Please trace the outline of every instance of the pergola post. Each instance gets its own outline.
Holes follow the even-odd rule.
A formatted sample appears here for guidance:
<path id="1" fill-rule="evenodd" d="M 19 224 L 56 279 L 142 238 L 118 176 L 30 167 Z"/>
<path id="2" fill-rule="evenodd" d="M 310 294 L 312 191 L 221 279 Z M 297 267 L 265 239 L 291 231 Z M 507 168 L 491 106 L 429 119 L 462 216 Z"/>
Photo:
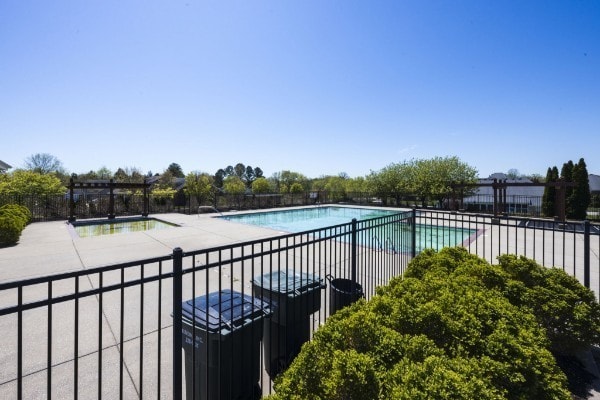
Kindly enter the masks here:
<path id="1" fill-rule="evenodd" d="M 114 183 L 113 179 L 110 179 L 109 186 L 109 206 L 108 219 L 114 219 L 115 217 L 115 212 L 114 207 L 115 209 L 114 194 Z"/>
<path id="2" fill-rule="evenodd" d="M 143 217 L 147 217 L 149 213 L 149 197 L 147 180 L 148 179 L 144 178 L 143 197 L 143 210 L 142 215 Z"/>
<path id="3" fill-rule="evenodd" d="M 503 185 L 501 191 L 502 205 L 503 213 L 508 214 L 509 211 L 507 201 L 507 182 L 506 178 L 503 182 Z"/>
<path id="4" fill-rule="evenodd" d="M 560 180 L 556 185 L 555 200 L 555 211 L 559 220 L 562 222 L 566 222 L 566 185 L 564 180 Z"/>
<path id="5" fill-rule="evenodd" d="M 497 179 L 495 178 L 494 177 L 492 185 L 493 191 L 493 207 L 494 217 L 498 217 L 498 188 Z"/>
<path id="6" fill-rule="evenodd" d="M 74 214 L 75 214 L 74 190 L 74 182 L 73 177 L 70 178 L 69 189 L 69 217 L 68 221 L 71 222 L 75 222 L 76 218 Z"/>

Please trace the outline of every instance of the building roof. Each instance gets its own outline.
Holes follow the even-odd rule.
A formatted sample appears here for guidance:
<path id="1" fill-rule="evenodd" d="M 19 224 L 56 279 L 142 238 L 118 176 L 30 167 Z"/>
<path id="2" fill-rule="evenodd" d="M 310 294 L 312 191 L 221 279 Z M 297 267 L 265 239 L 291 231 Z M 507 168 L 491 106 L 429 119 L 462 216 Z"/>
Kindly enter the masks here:
<path id="1" fill-rule="evenodd" d="M 12 168 L 12 166 L 6 163 L 1 160 L 0 161 L 0 171 L 5 171 L 11 168 Z"/>
<path id="2" fill-rule="evenodd" d="M 590 191 L 592 193 L 600 193 L 600 175 L 590 174 L 588 176 Z"/>
<path id="3" fill-rule="evenodd" d="M 175 178 L 174 181 L 175 190 L 180 191 L 178 190 L 182 190 L 185 186 L 185 178 Z"/>

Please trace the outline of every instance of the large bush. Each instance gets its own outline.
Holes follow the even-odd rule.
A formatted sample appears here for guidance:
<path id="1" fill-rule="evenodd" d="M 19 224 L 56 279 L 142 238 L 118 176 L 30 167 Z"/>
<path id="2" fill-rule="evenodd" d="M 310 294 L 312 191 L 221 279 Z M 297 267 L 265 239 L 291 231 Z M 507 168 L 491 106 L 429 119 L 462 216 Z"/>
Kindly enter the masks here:
<path id="1" fill-rule="evenodd" d="M 5 245 L 11 245 L 17 243 L 24 228 L 31 220 L 31 212 L 24 206 L 12 204 L 8 204 L 0 207 L 0 246 Z"/>
<path id="2" fill-rule="evenodd" d="M 513 304 L 505 294 L 512 286 L 514 279 L 499 266 L 493 266 L 461 249 L 445 249 L 437 253 L 428 250 L 412 262 L 404 279 L 395 279 L 387 286 L 379 289 L 376 296 L 369 302 L 362 301 L 337 313 L 315 333 L 313 341 L 306 344 L 290 368 L 277 379 L 273 399 L 494 399 L 570 399 L 565 376 L 556 365 L 544 327 L 540 325 L 531 307 Z"/>
<path id="3" fill-rule="evenodd" d="M 0 215 L 0 246 L 11 245 L 17 243 L 20 237 L 23 227 L 22 223 L 17 219 L 13 217 L 3 216 Z"/>
<path id="4" fill-rule="evenodd" d="M 527 308 L 532 312 L 538 322 L 546 331 L 552 351 L 557 354 L 569 354 L 596 344 L 600 344 L 600 306 L 593 292 L 585 287 L 575 278 L 556 268 L 546 268 L 523 256 L 505 255 L 498 257 L 499 265 L 491 265 L 474 255 L 468 253 L 465 248 L 445 248 L 437 254 L 432 250 L 426 250 L 412 261 L 405 277 L 423 278 L 427 273 L 441 274 L 458 279 L 465 279 L 465 276 L 476 278 L 472 283 L 482 285 L 488 289 L 499 290 L 514 305 Z"/>
<path id="5" fill-rule="evenodd" d="M 17 195 L 58 195 L 66 193 L 66 189 L 58 177 L 52 173 L 46 174 L 25 170 L 15 170 L 14 172 L 6 174 L 0 174 L 0 194 Z"/>
<path id="6" fill-rule="evenodd" d="M 31 220 L 32 216 L 31 211 L 26 207 L 21 205 L 13 204 L 7 204 L 0 207 L 0 215 L 13 215 L 18 218 L 22 221 L 24 225 L 28 224 Z"/>
<path id="7" fill-rule="evenodd" d="M 511 255 L 504 255 L 499 257 L 500 266 L 510 279 L 504 292 L 511 302 L 517 305 L 530 308 L 538 321 L 546 330 L 551 346 L 552 351 L 558 354 L 566 354 L 573 353 L 592 345 L 600 344 L 600 307 L 593 292 L 582 285 L 578 280 L 559 269 L 553 268 L 544 268 L 528 258 Z"/>

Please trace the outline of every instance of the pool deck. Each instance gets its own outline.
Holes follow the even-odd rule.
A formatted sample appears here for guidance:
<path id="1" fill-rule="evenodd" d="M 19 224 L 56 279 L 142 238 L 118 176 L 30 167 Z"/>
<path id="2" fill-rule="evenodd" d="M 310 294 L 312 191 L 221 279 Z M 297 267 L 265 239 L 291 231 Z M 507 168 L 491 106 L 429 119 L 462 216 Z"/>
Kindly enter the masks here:
<path id="1" fill-rule="evenodd" d="M 161 220 L 179 225 L 178 227 L 87 238 L 79 238 L 71 229 L 68 223 L 62 221 L 33 223 L 26 227 L 17 245 L 0 249 L 0 282 L 4 282 L 85 269 L 118 263 L 168 255 L 177 247 L 190 251 L 278 235 L 280 231 L 248 225 L 235 224 L 220 218 L 215 218 L 216 214 L 187 215 L 172 213 L 153 216 Z"/>
<path id="2" fill-rule="evenodd" d="M 0 282 L 12 281 L 64 272 L 75 271 L 124 262 L 170 255 L 175 247 L 179 247 L 186 251 L 190 251 L 247 241 L 255 239 L 272 237 L 283 233 L 272 229 L 235 223 L 219 218 L 215 218 L 218 214 L 187 215 L 172 213 L 153 216 L 160 219 L 180 226 L 172 228 L 89 238 L 79 238 L 65 221 L 36 223 L 28 225 L 24 231 L 18 244 L 12 247 L 0 248 Z M 0 372 L 0 398 L 12 398 L 14 394 L 15 380 Z M 15 351 L 5 344 L 4 349 L 0 349 L 0 362 L 11 366 L 15 365 Z M 62 373 L 60 366 L 53 370 L 54 380 L 59 386 L 61 382 L 69 382 L 71 371 L 67 369 Z M 125 397 L 136 397 L 135 379 L 130 377 L 125 384 Z M 44 382 L 44 375 L 34 373 L 27 378 L 32 387 Z M 168 387 L 162 387 L 162 394 L 169 399 L 170 386 L 166 380 Z M 104 398 L 113 398 L 118 388 L 111 388 Z M 600 394 L 593 392 L 588 399 L 600 399 Z M 473 240 L 488 240 L 484 234 Z M 87 378 L 82 376 L 80 386 L 84 385 Z M 4 327 L 0 317 L 0 335 Z M 35 394 L 45 399 L 44 392 Z M 152 384 L 147 390 L 152 393 Z M 59 394 L 54 398 L 64 398 Z M 167 347 L 171 343 L 163 343 Z"/>

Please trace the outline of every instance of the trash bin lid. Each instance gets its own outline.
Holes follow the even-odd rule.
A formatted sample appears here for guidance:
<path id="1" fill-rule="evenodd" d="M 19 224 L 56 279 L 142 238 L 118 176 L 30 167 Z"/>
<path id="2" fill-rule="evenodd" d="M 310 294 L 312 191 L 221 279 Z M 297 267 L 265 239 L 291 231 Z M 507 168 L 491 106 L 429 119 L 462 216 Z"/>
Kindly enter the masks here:
<path id="1" fill-rule="evenodd" d="M 268 304 L 257 298 L 227 289 L 218 292 L 214 292 L 182 302 L 182 314 L 184 318 L 190 321 L 195 321 L 195 327 L 211 332 L 220 332 L 225 329 L 228 330 L 233 330 L 244 325 L 245 321 L 252 320 L 269 314 Z"/>
<path id="2" fill-rule="evenodd" d="M 323 279 L 320 278 L 312 274 L 286 271 L 284 270 L 278 270 L 255 277 L 252 281 L 253 284 L 264 289 L 289 295 L 294 293 L 304 291 L 308 289 L 317 287 L 324 288 Z"/>

